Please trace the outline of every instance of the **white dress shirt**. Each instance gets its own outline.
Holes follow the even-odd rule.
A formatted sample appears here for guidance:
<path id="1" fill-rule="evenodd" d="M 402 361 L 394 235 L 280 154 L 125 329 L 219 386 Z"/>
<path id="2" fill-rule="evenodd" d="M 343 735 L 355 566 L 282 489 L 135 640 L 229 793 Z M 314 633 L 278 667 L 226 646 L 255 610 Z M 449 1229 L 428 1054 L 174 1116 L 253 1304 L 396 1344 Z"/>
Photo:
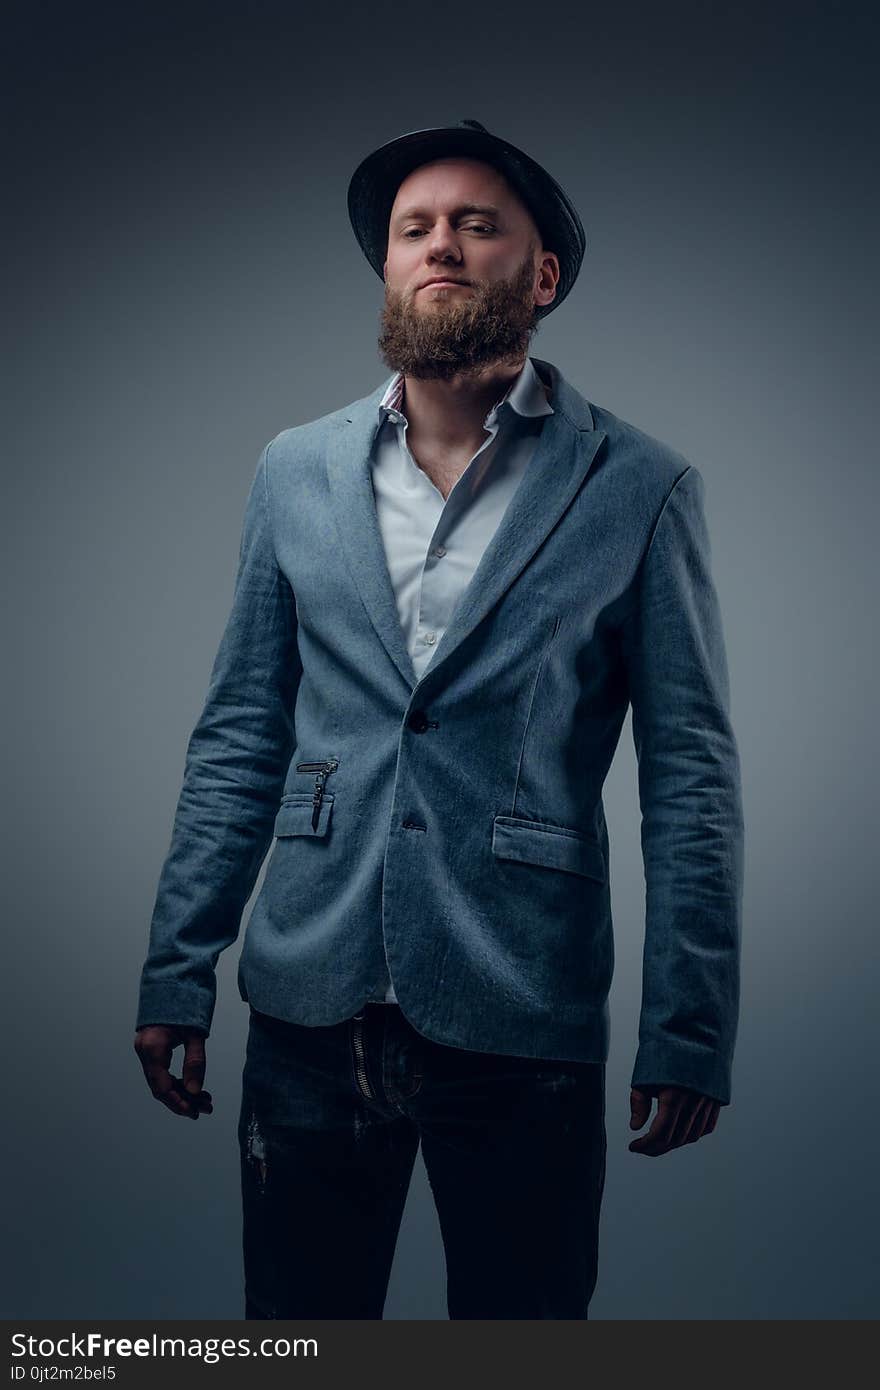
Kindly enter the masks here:
<path id="1" fill-rule="evenodd" d="M 400 372 L 391 378 L 378 408 L 382 421 L 371 460 L 371 476 L 379 526 L 401 624 L 416 675 L 421 678 L 534 453 L 545 417 L 553 413 L 544 386 L 528 356 L 521 371 L 483 421 L 487 436 L 445 499 L 411 454 L 405 437 L 409 422 L 403 412 L 404 378 Z M 377 1001 L 398 1002 L 388 976 L 373 995 Z"/>

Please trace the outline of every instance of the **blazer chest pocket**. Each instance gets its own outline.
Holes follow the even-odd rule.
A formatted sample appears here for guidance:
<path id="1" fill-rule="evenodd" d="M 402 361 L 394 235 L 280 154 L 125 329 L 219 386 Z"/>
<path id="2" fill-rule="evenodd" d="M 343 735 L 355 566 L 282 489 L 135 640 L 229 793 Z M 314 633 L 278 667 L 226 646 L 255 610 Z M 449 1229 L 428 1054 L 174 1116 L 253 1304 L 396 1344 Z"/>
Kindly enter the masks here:
<path id="1" fill-rule="evenodd" d="M 325 792 L 322 796 L 316 822 L 314 812 L 315 803 L 312 793 L 293 793 L 283 796 L 274 824 L 274 837 L 301 836 L 326 836 L 329 828 L 334 798 L 334 794 Z"/>
<path id="2" fill-rule="evenodd" d="M 604 883 L 606 879 L 606 868 L 601 845 L 597 840 L 577 830 L 506 815 L 496 815 L 493 822 L 492 852 L 498 858 L 514 860 L 573 873 Z"/>

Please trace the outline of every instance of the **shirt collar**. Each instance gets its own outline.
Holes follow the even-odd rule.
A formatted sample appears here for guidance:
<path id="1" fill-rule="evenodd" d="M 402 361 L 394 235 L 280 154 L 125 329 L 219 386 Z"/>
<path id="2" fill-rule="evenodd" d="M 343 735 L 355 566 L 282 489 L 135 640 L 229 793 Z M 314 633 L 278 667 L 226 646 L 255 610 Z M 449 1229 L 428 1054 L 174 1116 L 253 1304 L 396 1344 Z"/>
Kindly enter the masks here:
<path id="1" fill-rule="evenodd" d="M 522 417 L 536 417 L 555 413 L 547 398 L 541 380 L 530 358 L 526 357 L 523 367 L 506 392 L 496 403 L 484 420 L 485 428 L 493 428 L 497 421 L 498 413 L 505 404 Z M 380 420 L 389 419 L 395 423 L 405 422 L 406 418 L 401 409 L 404 387 L 404 374 L 398 371 L 390 380 L 378 407 Z"/>

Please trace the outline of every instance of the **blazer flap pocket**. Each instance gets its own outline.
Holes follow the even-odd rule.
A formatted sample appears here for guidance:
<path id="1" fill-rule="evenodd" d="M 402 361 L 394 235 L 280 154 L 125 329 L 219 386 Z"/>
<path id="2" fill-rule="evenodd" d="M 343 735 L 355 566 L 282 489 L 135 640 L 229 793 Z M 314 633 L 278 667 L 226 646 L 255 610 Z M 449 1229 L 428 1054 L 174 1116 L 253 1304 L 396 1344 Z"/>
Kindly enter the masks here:
<path id="1" fill-rule="evenodd" d="M 324 836 L 328 831 L 334 798 L 332 794 L 325 793 L 321 801 L 316 825 L 313 825 L 314 813 L 314 801 L 311 793 L 294 794 L 283 796 L 274 824 L 274 835 L 278 837 L 302 835 L 307 836 Z"/>
<path id="2" fill-rule="evenodd" d="M 578 830 L 505 815 L 496 815 L 493 824 L 492 852 L 495 856 L 579 874 L 604 883 L 606 879 L 605 862 L 600 842 Z"/>

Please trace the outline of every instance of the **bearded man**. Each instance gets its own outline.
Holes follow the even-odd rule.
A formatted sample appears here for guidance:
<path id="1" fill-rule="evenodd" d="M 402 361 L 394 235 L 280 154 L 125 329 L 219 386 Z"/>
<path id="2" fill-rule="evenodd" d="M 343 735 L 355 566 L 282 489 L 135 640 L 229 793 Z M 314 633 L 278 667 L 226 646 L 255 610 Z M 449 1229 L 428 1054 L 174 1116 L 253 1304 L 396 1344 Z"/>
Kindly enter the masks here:
<path id="1" fill-rule="evenodd" d="M 251 1014 L 239 1120 L 246 1318 L 381 1318 L 413 1163 L 421 1145 L 444 1240 L 449 1318 L 586 1318 L 597 1279 L 599 1222 L 606 1161 L 605 1086 L 613 957 L 608 840 L 601 791 L 629 708 L 638 763 L 646 900 L 642 1011 L 631 1093 L 631 1128 L 651 1127 L 629 1150 L 655 1157 L 709 1135 L 727 1103 L 738 1014 L 743 831 L 740 778 L 718 601 L 711 575 L 701 473 L 676 451 L 582 396 L 554 365 L 528 354 L 539 321 L 571 292 L 585 251 L 584 227 L 567 193 L 533 158 L 470 120 L 400 136 L 364 159 L 349 182 L 348 211 L 361 250 L 386 285 L 378 349 L 393 375 L 357 402 L 281 433 L 263 449 L 247 502 L 233 605 L 190 745 L 169 853 L 162 869 L 141 981 L 135 1045 L 154 1096 L 181 1117 L 213 1111 L 204 1083 L 218 953 L 233 942 L 270 843 L 273 850 L 246 931 L 237 982 Z M 182 1079 L 169 1071 L 175 1046 L 185 1047 Z"/>

